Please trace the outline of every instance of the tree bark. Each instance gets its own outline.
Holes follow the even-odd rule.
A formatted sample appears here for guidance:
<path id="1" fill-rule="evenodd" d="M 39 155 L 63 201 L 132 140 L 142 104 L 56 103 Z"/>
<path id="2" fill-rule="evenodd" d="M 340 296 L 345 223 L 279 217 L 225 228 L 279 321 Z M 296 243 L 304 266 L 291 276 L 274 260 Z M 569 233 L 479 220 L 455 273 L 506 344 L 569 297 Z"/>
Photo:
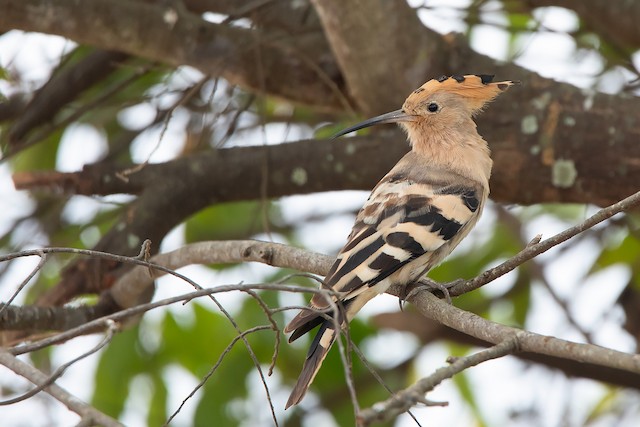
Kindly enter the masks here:
<path id="1" fill-rule="evenodd" d="M 210 23 L 175 3 L 150 3 L 133 1 L 93 0 L 90 5 L 72 0 L 3 0 L 0 18 L 0 31 L 15 29 L 61 35 L 80 43 L 108 50 L 115 50 L 173 66 L 190 65 L 206 74 L 221 76 L 230 82 L 258 92 L 263 92 L 326 110 L 345 109 L 338 71 L 328 63 L 323 63 L 320 58 L 311 56 L 314 52 L 305 52 L 305 38 L 298 38 L 299 44 L 295 45 L 255 30 Z"/>
<path id="2" fill-rule="evenodd" d="M 605 39 L 614 43 L 620 48 L 636 50 L 640 44 L 640 3 L 636 1 L 613 0 L 526 0 L 525 3 L 531 7 L 539 7 L 550 6 L 563 7 L 574 11 L 585 23 L 586 27 Z"/>

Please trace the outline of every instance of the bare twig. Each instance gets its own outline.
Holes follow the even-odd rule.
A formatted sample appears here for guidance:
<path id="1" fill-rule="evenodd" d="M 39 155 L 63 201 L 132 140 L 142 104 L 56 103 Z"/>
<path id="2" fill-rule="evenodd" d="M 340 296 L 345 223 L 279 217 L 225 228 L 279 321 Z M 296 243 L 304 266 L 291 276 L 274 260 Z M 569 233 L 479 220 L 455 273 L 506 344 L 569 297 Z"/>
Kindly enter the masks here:
<path id="1" fill-rule="evenodd" d="M 79 361 L 95 353 L 111 341 L 117 329 L 115 322 L 111 321 L 107 321 L 108 327 L 106 330 L 106 335 L 100 343 L 88 351 L 75 358 L 70 361 L 65 363 L 59 367 L 44 381 L 40 383 L 33 389 L 19 396 L 1 401 L 0 402 L 0 406 L 4 406 L 14 404 L 27 399 L 35 395 L 47 387 L 55 382 L 58 378 L 62 376 L 69 367 Z"/>
<path id="2" fill-rule="evenodd" d="M 358 416 L 358 425 L 367 426 L 375 422 L 382 422 L 393 418 L 419 403 L 425 403 L 425 394 L 432 390 L 446 379 L 450 378 L 468 368 L 489 360 L 502 357 L 518 350 L 518 333 L 495 346 L 466 357 L 459 358 L 448 366 L 440 368 L 431 375 L 420 380 L 410 387 L 397 393 L 383 402 L 378 402 L 371 407 L 360 412 Z"/>
<path id="3" fill-rule="evenodd" d="M 529 245 L 516 255 L 505 262 L 493 268 L 486 271 L 475 278 L 456 285 L 449 289 L 450 296 L 458 296 L 474 290 L 513 270 L 525 262 L 585 231 L 621 212 L 626 211 L 640 204 L 640 192 L 637 192 L 632 195 L 599 211 L 581 223 L 536 244 Z"/>
<path id="4" fill-rule="evenodd" d="M 273 316 L 274 312 L 270 309 L 262 298 L 257 293 L 252 290 L 245 292 L 255 299 L 262 309 L 270 323 L 272 328 L 271 328 L 275 333 L 275 337 L 274 350 L 271 363 L 269 367 L 268 375 L 271 376 L 276 363 L 280 345 L 281 341 L 280 336 L 280 330 Z M 281 280 L 280 283 L 284 283 Z"/>
<path id="5" fill-rule="evenodd" d="M 215 294 L 237 291 L 245 292 L 248 290 L 265 290 L 280 291 L 302 293 L 317 293 L 333 295 L 338 294 L 325 289 L 318 289 L 299 286 L 263 283 L 257 284 L 245 284 L 223 285 L 212 288 L 205 288 L 173 297 L 160 300 L 150 303 L 142 304 L 111 314 L 49 337 L 31 344 L 24 344 L 13 347 L 8 350 L 11 354 L 17 355 L 30 352 L 63 342 L 79 336 L 105 329 L 108 325 L 110 320 L 121 322 L 131 317 L 139 315 L 156 308 Z M 300 309 L 305 307 L 291 307 L 296 309 Z"/>
<path id="6" fill-rule="evenodd" d="M 229 321 L 237 332 L 239 337 L 242 341 L 261 379 L 274 421 L 276 427 L 278 427 L 277 419 L 275 416 L 275 409 L 272 400 L 270 391 L 267 385 L 265 376 L 261 365 L 258 358 L 243 332 L 235 320 L 221 304 L 212 295 L 208 295 L 214 302 Z"/>
<path id="7" fill-rule="evenodd" d="M 203 387 L 208 380 L 215 372 L 221 364 L 224 358 L 238 341 L 250 334 L 256 332 L 263 330 L 269 330 L 272 328 L 268 325 L 260 325 L 262 326 L 257 326 L 244 331 L 235 337 L 233 339 L 220 355 L 217 361 L 202 379 L 191 391 L 187 397 L 183 400 L 179 406 L 170 416 L 163 425 L 163 427 L 168 426 L 171 422 L 179 413 L 188 400 L 192 398 L 199 389 Z"/>
<path id="8" fill-rule="evenodd" d="M 358 357 L 363 363 L 376 380 L 390 395 L 395 396 L 395 394 L 386 383 L 384 380 L 368 360 L 362 351 L 352 342 L 351 345 Z M 416 416 L 409 410 L 407 409 L 408 414 L 414 421 L 418 427 L 422 427 Z"/>
<path id="9" fill-rule="evenodd" d="M 130 175 L 138 172 L 143 169 L 148 165 L 151 158 L 159 148 L 161 145 L 174 112 L 178 107 L 182 106 L 192 98 L 202 87 L 208 80 L 208 76 L 205 76 L 189 88 L 184 91 L 177 101 L 166 110 L 163 111 L 158 115 L 163 116 L 161 129 L 155 145 L 149 153 L 145 161 L 129 168 L 118 172 L 116 176 L 126 182 L 128 182 Z M 159 118 L 157 116 L 154 124 Z"/>
<path id="10" fill-rule="evenodd" d="M 592 334 L 580 325 L 571 313 L 568 303 L 560 297 L 545 276 L 543 267 L 539 260 L 533 258 L 529 266 L 529 270 L 535 279 L 539 280 L 552 298 L 561 309 L 569 324 L 582 335 L 586 342 L 593 344 Z M 521 244 L 525 243 L 525 239 L 523 229 L 523 225 L 520 219 L 504 208 L 497 204 L 496 208 L 499 219 L 508 225 L 519 240 Z M 539 243 L 542 239 L 542 235 L 538 234 L 530 241 L 526 243 L 525 248 L 533 246 Z"/>
<path id="11" fill-rule="evenodd" d="M 97 424 L 106 427 L 122 427 L 122 424 L 79 399 L 64 389 L 55 384 L 51 384 L 46 387 L 45 391 L 72 411 L 78 414 L 86 424 L 91 425 Z M 29 364 L 22 361 L 5 349 L 0 348 L 0 363 L 17 374 L 22 376 L 37 385 L 43 384 L 48 380 L 48 376 L 39 370 Z"/>
<path id="12" fill-rule="evenodd" d="M 6 309 L 14 300 L 17 296 L 31 280 L 35 275 L 43 267 L 47 260 L 47 258 L 45 254 L 41 252 L 40 254 L 40 260 L 36 266 L 26 278 L 25 278 L 5 304 L 0 305 L 0 319 L 2 319 L 2 315 Z"/>

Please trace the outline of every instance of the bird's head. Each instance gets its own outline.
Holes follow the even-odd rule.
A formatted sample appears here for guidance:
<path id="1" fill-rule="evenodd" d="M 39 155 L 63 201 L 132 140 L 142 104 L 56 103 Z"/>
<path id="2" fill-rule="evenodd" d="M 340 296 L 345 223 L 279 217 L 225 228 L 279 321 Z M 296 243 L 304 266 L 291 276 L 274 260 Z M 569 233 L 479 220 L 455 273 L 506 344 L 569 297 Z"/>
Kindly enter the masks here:
<path id="1" fill-rule="evenodd" d="M 404 103 L 402 109 L 381 115 L 367 120 L 339 132 L 336 137 L 364 128 L 379 124 L 390 123 L 400 123 L 411 134 L 413 130 L 427 130 L 439 127 L 454 126 L 462 120 L 468 120 L 475 114 L 482 110 L 485 105 L 511 86 L 520 82 L 514 81 L 493 82 L 493 75 L 455 75 L 450 77 L 443 76 L 437 79 L 430 80 L 411 93 Z"/>

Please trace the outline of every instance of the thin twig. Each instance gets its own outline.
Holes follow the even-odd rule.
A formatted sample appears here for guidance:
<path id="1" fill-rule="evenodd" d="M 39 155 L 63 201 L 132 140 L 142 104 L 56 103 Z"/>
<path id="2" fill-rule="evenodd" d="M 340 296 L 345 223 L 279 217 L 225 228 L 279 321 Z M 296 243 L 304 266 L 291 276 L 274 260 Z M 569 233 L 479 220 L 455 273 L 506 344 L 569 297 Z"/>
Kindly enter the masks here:
<path id="1" fill-rule="evenodd" d="M 260 283 L 258 284 L 243 284 L 223 285 L 212 288 L 206 288 L 177 296 L 164 299 L 149 303 L 141 304 L 100 318 L 36 342 L 31 344 L 25 344 L 13 347 L 7 350 L 12 354 L 17 355 L 26 353 L 41 349 L 51 345 L 59 344 L 68 340 L 88 333 L 92 333 L 107 328 L 109 320 L 121 322 L 131 317 L 139 315 L 156 308 L 215 294 L 237 291 L 258 290 L 266 290 L 302 293 L 318 293 L 323 294 L 338 295 L 337 293 L 322 289 L 318 289 L 299 286 Z M 303 307 L 295 307 L 299 309 Z"/>
<path id="2" fill-rule="evenodd" d="M 161 129 L 155 145 L 150 152 L 145 160 L 141 163 L 116 173 L 117 177 L 125 182 L 128 182 L 129 176 L 138 172 L 144 168 L 149 164 L 151 158 L 157 151 L 161 145 L 174 112 L 178 107 L 182 106 L 192 98 L 202 87 L 208 80 L 208 76 L 203 76 L 199 81 L 183 92 L 181 97 L 172 105 L 167 109 L 157 114 L 163 116 Z"/>
<path id="3" fill-rule="evenodd" d="M 539 280 L 548 293 L 560 308 L 568 322 L 575 329 L 582 335 L 586 342 L 594 344 L 592 334 L 580 325 L 571 313 L 570 308 L 567 302 L 559 296 L 551 284 L 545 276 L 543 267 L 540 260 L 533 258 L 529 266 L 529 270 L 535 279 Z M 499 205 L 496 208 L 499 220 L 507 224 L 513 230 L 511 230 L 517 237 L 521 244 L 525 243 L 523 224 L 519 218 Z M 526 243 L 525 248 L 538 244 L 542 240 L 542 236 L 538 234 L 530 241 Z"/>
<path id="4" fill-rule="evenodd" d="M 456 285 L 449 289 L 450 296 L 458 296 L 473 291 L 520 266 L 521 264 L 587 230 L 619 213 L 630 209 L 640 204 L 640 192 L 637 192 L 632 195 L 599 211 L 581 223 L 557 234 L 536 244 L 528 246 L 516 255 L 505 262 L 495 267 L 484 272 L 475 278 Z"/>
<path id="5" fill-rule="evenodd" d="M 518 350 L 518 333 L 494 346 L 469 356 L 459 358 L 448 366 L 437 369 L 433 374 L 420 380 L 413 385 L 382 402 L 378 402 L 371 407 L 360 412 L 357 420 L 359 426 L 367 426 L 375 422 L 383 422 L 393 418 L 419 403 L 425 403 L 425 394 L 447 379 L 462 371 L 486 361 L 510 354 Z"/>
<path id="6" fill-rule="evenodd" d="M 244 331 L 240 334 L 234 337 L 232 340 L 223 351 L 214 365 L 201 380 L 191 391 L 188 396 L 184 399 L 179 406 L 170 416 L 162 426 L 165 427 L 169 425 L 173 419 L 177 416 L 188 400 L 192 398 L 199 389 L 202 388 L 209 379 L 216 371 L 221 364 L 224 358 L 238 341 L 250 334 L 256 332 L 263 330 L 269 330 L 272 328 L 268 325 L 260 325 L 262 326 L 257 326 Z"/>
<path id="7" fill-rule="evenodd" d="M 4 406 L 14 404 L 25 400 L 37 394 L 44 389 L 55 382 L 58 378 L 62 376 L 69 367 L 79 361 L 95 353 L 111 341 L 115 333 L 118 329 L 116 323 L 112 321 L 107 321 L 108 326 L 106 330 L 106 335 L 100 343 L 88 351 L 75 358 L 70 361 L 65 363 L 59 367 L 44 381 L 39 384 L 33 389 L 19 396 L 1 401 L 0 402 L 0 406 Z"/>
<path id="8" fill-rule="evenodd" d="M 368 360 L 362 351 L 352 342 L 352 348 L 368 370 L 373 376 L 376 380 L 391 396 L 395 396 L 396 394 L 386 383 L 377 371 Z M 422 427 L 419 421 L 415 415 L 409 410 L 407 410 L 408 415 L 412 418 L 418 427 Z"/>
<path id="9" fill-rule="evenodd" d="M 266 379 L 260 363 L 254 351 L 243 332 L 235 320 L 221 304 L 214 298 L 214 301 L 220 310 L 227 318 L 237 332 L 239 337 L 242 341 L 261 379 L 274 420 L 276 427 L 278 427 L 278 423 L 275 417 L 275 409 L 272 400 L 270 391 L 266 382 Z M 210 299 L 214 297 L 209 294 Z"/>
<path id="10" fill-rule="evenodd" d="M 7 308 L 24 288 L 28 284 L 38 271 L 40 271 L 46 262 L 47 258 L 43 252 L 39 252 L 40 260 L 36 266 L 31 272 L 21 283 L 16 290 L 8 300 L 5 304 L 0 305 L 0 320 L 2 317 L 2 315 Z"/>
<path id="11" fill-rule="evenodd" d="M 271 364 L 269 366 L 268 376 L 271 376 L 276 363 L 281 341 L 280 334 L 280 330 L 273 316 L 274 312 L 270 309 L 262 298 L 257 293 L 252 290 L 245 292 L 255 299 L 262 309 L 270 323 L 275 334 L 274 352 L 273 352 Z"/>
<path id="12" fill-rule="evenodd" d="M 122 424 L 79 399 L 64 389 L 55 384 L 51 384 L 46 387 L 45 391 L 57 400 L 62 403 L 70 410 L 78 414 L 89 425 L 100 425 L 106 427 L 122 427 Z M 17 374 L 27 379 L 37 385 L 47 382 L 48 376 L 31 365 L 22 361 L 5 349 L 0 347 L 0 363 Z"/>

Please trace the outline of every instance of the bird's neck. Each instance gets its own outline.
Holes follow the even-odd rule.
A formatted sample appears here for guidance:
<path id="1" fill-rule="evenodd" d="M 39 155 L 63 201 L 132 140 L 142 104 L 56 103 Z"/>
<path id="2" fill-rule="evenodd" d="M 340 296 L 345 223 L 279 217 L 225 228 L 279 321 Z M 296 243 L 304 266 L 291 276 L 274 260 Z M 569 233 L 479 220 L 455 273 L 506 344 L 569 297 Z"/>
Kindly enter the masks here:
<path id="1" fill-rule="evenodd" d="M 486 142 L 477 132 L 475 124 L 471 119 L 466 123 L 461 126 L 438 127 L 431 126 L 427 129 L 407 128 L 408 136 L 414 152 L 424 158 L 426 162 L 438 166 L 444 167 L 470 179 L 477 181 L 487 189 L 493 163 L 490 157 L 490 151 Z"/>

